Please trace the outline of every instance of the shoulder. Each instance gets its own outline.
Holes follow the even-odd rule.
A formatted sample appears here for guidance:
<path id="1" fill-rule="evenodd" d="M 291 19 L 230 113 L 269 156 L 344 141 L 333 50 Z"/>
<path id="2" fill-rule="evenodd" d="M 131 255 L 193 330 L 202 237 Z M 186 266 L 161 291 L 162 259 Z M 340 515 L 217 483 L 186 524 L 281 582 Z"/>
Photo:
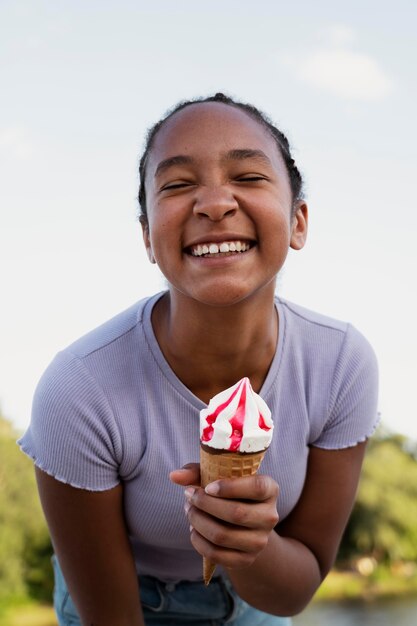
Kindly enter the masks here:
<path id="1" fill-rule="evenodd" d="M 335 407 L 340 408 L 342 401 L 347 405 L 351 401 L 357 401 L 360 396 L 376 401 L 378 386 L 378 367 L 375 352 L 363 334 L 350 323 L 332 318 L 280 299 L 277 304 L 283 316 L 284 338 L 283 351 L 288 372 L 296 372 L 303 383 L 303 389 L 306 389 L 311 403 L 320 408 L 319 413 L 330 415 Z"/>
<path id="2" fill-rule="evenodd" d="M 285 318 L 285 327 L 292 341 L 304 346 L 308 349 L 309 346 L 318 349 L 319 353 L 332 353 L 337 357 L 341 358 L 345 355 L 349 354 L 353 355 L 358 354 L 374 359 L 375 357 L 373 349 L 366 337 L 354 326 L 346 321 L 339 320 L 306 308 L 278 297 L 278 305 Z"/>
<path id="3" fill-rule="evenodd" d="M 364 335 L 350 323 L 332 318 L 281 299 L 278 302 L 278 309 L 282 313 L 285 338 L 284 346 L 287 380 L 291 377 L 294 389 L 294 376 L 298 377 L 300 393 L 304 394 L 309 418 L 308 444 L 327 449 L 338 449 L 352 446 L 372 435 L 378 421 L 377 405 L 378 397 L 378 367 L 374 350 Z"/>
<path id="4" fill-rule="evenodd" d="M 349 324 L 347 322 L 339 320 L 333 318 L 309 309 L 281 298 L 277 298 L 277 302 L 281 307 L 287 320 L 291 321 L 291 323 L 303 326 L 311 331 L 323 329 L 323 332 L 329 331 L 333 331 L 341 333 L 345 333 Z"/>
<path id="5" fill-rule="evenodd" d="M 154 297 L 141 300 L 83 336 L 59 352 L 45 370 L 39 382 L 34 396 L 32 417 L 40 412 L 44 414 L 46 403 L 55 410 L 58 405 L 61 409 L 65 403 L 72 407 L 77 403 L 79 412 L 84 412 L 88 406 L 108 405 L 108 398 L 113 386 L 120 387 L 127 376 L 132 361 L 136 360 L 141 334 L 135 330 L 142 325 L 143 311 L 152 301 Z"/>
<path id="6" fill-rule="evenodd" d="M 151 303 L 155 296 L 140 300 L 128 308 L 87 333 L 65 348 L 62 352 L 68 353 L 79 359 L 83 359 L 92 355 L 97 352 L 104 350 L 111 347 L 124 339 L 142 323 L 143 313 L 147 305 Z"/>
<path id="7" fill-rule="evenodd" d="M 126 454 L 126 432 L 131 433 L 137 422 L 137 416 L 129 402 L 129 392 L 137 377 L 132 375 L 132 364 L 138 361 L 137 347 L 140 343 L 140 333 L 135 333 L 135 329 L 142 324 L 144 310 L 147 304 L 153 302 L 152 298 L 142 300 L 87 334 L 57 354 L 44 373 L 37 386 L 33 400 L 31 424 L 19 443 L 23 451 L 35 460 L 36 465 L 59 480 L 77 487 L 94 491 L 110 489 L 117 485 L 123 472 L 127 472 L 132 455 Z M 140 440 L 138 436 L 136 450 L 140 450 Z"/>

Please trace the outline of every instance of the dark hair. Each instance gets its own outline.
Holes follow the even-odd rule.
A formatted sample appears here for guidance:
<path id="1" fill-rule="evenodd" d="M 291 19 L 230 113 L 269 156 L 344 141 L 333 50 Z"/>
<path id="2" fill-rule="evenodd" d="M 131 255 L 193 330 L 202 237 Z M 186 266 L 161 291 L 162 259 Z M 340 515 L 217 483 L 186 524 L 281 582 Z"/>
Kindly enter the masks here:
<path id="1" fill-rule="evenodd" d="M 297 201 L 303 198 L 303 191 L 302 193 L 303 182 L 302 177 L 292 157 L 288 140 L 284 134 L 272 122 L 267 115 L 251 104 L 241 102 L 221 93 L 217 93 L 212 96 L 193 99 L 180 102 L 167 112 L 164 117 L 151 127 L 146 135 L 145 148 L 141 158 L 139 167 L 140 183 L 138 197 L 140 208 L 140 221 L 145 224 L 147 223 L 145 180 L 146 168 L 148 156 L 152 148 L 155 137 L 165 122 L 176 113 L 190 105 L 209 102 L 217 102 L 241 109 L 258 122 L 272 135 L 283 158 L 287 169 L 292 195 L 293 204 L 292 209 L 294 211 Z"/>

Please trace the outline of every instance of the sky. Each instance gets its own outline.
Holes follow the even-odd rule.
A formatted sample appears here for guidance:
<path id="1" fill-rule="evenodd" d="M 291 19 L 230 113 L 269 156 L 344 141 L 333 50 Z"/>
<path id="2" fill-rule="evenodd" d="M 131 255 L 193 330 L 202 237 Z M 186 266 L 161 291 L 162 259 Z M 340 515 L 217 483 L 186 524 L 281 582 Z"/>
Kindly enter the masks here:
<path id="1" fill-rule="evenodd" d="M 146 130 L 179 100 L 221 91 L 262 108 L 288 136 L 304 179 L 310 214 L 309 240 L 303 251 L 290 253 L 277 285 L 278 294 L 306 307 L 352 323 L 370 340 L 378 357 L 380 372 L 380 413 L 385 427 L 417 440 L 416 380 L 417 321 L 417 206 L 415 188 L 417 169 L 417 112 L 416 43 L 417 4 L 412 0 L 352 0 L 348 3 L 330 1 L 230 0 L 154 0 L 147 2 L 140 0 L 0 0 L 0 410 L 21 430 L 29 424 L 32 394 L 44 369 L 59 350 L 141 298 L 165 288 L 164 279 L 146 258 L 137 221 L 138 164 Z"/>

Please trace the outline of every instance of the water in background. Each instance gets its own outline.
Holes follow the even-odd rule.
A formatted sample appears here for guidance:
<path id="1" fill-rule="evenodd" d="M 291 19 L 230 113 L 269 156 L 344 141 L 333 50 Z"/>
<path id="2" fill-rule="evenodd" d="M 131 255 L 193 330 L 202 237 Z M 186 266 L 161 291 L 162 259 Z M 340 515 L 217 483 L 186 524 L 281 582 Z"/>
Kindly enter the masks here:
<path id="1" fill-rule="evenodd" d="M 293 619 L 293 626 L 417 626 L 417 599 L 405 600 L 386 601 L 374 603 L 344 603 L 314 604 L 309 607 L 301 614 Z"/>

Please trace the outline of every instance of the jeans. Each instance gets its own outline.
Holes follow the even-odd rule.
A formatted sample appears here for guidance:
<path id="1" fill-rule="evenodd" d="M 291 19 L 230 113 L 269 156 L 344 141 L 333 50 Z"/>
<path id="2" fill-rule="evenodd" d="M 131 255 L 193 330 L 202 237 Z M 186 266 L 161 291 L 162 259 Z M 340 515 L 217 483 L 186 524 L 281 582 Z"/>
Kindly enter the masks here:
<path id="1" fill-rule="evenodd" d="M 141 600 L 146 626 L 280 626 L 291 626 L 291 619 L 278 617 L 260 611 L 252 607 L 242 600 L 236 593 L 228 580 L 220 578 L 213 579 L 207 588 L 202 582 L 194 582 L 164 583 L 152 577 L 140 575 L 139 580 Z M 54 597 L 54 607 L 57 615 L 59 626 L 81 626 L 81 622 L 74 604 L 68 592 L 58 561 L 54 555 L 53 560 L 55 578 Z"/>

